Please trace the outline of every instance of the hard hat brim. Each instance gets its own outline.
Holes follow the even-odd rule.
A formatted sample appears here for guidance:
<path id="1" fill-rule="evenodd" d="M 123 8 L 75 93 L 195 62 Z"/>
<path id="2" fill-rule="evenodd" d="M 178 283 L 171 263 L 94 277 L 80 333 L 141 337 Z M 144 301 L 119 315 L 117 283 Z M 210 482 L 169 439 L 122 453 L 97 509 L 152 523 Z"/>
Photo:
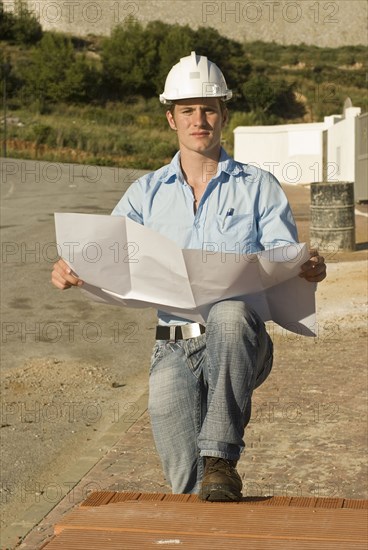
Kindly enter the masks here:
<path id="1" fill-rule="evenodd" d="M 210 95 L 198 95 L 194 96 L 191 94 L 187 95 L 183 94 L 178 97 L 179 96 L 172 97 L 174 96 L 168 97 L 164 95 L 166 94 L 161 94 L 159 95 L 159 99 L 162 104 L 171 104 L 178 100 L 185 99 L 209 98 L 216 98 L 216 97 L 225 102 L 229 101 L 232 98 L 233 94 L 231 90 L 227 90 L 226 94 Z"/>

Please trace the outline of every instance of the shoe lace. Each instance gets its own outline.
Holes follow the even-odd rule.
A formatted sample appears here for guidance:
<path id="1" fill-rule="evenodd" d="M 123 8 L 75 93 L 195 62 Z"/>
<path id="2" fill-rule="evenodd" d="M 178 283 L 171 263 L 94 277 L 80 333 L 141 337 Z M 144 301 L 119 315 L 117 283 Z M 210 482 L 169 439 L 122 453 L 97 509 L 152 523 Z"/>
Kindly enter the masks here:
<path id="1" fill-rule="evenodd" d="M 237 461 L 231 460 L 215 457 L 209 457 L 207 458 L 206 459 L 206 470 L 208 473 L 212 473 L 216 472 L 220 470 L 224 470 L 231 471 L 235 466 Z"/>

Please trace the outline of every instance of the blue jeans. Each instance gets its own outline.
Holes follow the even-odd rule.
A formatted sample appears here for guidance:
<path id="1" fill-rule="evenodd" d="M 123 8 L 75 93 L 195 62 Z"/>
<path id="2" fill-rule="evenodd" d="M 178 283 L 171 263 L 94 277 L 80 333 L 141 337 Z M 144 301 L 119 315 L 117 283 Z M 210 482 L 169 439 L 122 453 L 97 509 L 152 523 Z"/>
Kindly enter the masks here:
<path id="1" fill-rule="evenodd" d="M 262 319 L 242 301 L 230 300 L 217 303 L 211 309 L 206 326 L 206 333 L 195 338 L 173 342 L 162 340 L 156 342 L 152 356 L 149 380 L 149 411 L 155 444 L 160 457 L 165 475 L 172 488 L 172 493 L 198 493 L 203 474 L 204 456 L 214 456 L 237 461 L 245 445 L 243 440 L 244 430 L 250 419 L 252 393 L 267 377 L 272 367 L 273 346 Z"/>

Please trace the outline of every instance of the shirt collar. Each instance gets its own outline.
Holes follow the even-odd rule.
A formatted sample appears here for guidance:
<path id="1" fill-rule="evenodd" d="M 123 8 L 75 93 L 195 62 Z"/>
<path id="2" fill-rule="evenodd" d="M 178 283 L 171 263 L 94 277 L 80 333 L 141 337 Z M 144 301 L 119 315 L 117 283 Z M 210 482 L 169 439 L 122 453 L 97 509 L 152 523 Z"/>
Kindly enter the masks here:
<path id="1" fill-rule="evenodd" d="M 180 151 L 178 151 L 173 158 L 166 168 L 166 172 L 161 180 L 165 183 L 170 183 L 177 179 L 184 184 L 184 180 L 180 164 Z"/>
<path id="2" fill-rule="evenodd" d="M 216 177 L 220 176 L 224 172 L 232 176 L 236 176 L 245 171 L 242 164 L 237 162 L 231 157 L 227 153 L 221 146 L 220 157 Z"/>
<path id="3" fill-rule="evenodd" d="M 236 176 L 244 172 L 243 165 L 237 162 L 232 158 L 228 155 L 224 148 L 221 147 L 217 173 L 215 177 L 217 178 L 224 172 L 232 176 Z M 180 151 L 178 151 L 173 158 L 169 165 L 167 165 L 167 170 L 163 177 L 162 181 L 165 183 L 169 183 L 177 179 L 182 183 L 185 183 L 184 180 L 180 164 Z"/>

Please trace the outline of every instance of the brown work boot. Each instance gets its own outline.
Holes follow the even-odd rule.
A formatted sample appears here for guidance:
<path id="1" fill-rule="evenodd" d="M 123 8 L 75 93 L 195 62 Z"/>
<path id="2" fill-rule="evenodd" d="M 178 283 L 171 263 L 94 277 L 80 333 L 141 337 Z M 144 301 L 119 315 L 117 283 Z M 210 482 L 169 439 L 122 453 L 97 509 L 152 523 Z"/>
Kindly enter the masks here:
<path id="1" fill-rule="evenodd" d="M 205 468 L 201 488 L 198 496 L 201 500 L 214 501 L 239 501 L 242 497 L 242 481 L 236 469 L 237 460 L 229 460 L 217 457 L 205 457 Z"/>

